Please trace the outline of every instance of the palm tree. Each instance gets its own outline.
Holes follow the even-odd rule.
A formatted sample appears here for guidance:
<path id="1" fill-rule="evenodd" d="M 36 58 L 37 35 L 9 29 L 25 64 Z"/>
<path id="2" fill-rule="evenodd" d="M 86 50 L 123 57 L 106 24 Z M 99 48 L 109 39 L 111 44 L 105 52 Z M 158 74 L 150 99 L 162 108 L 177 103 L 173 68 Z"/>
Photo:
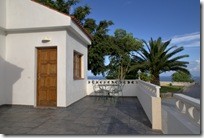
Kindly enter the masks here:
<path id="1" fill-rule="evenodd" d="M 156 40 L 151 39 L 149 42 L 149 44 L 147 44 L 147 42 L 143 40 L 143 42 L 147 48 L 143 47 L 136 53 L 138 53 L 137 56 L 134 57 L 136 61 L 136 65 L 134 65 L 132 69 L 136 69 L 140 68 L 140 69 L 145 71 L 148 70 L 152 77 L 151 82 L 152 83 L 158 85 L 160 85 L 160 81 L 159 74 L 160 74 L 167 71 L 182 71 L 186 73 L 188 73 L 190 72 L 186 69 L 188 62 L 182 61 L 179 60 L 186 57 L 189 57 L 189 55 L 184 55 L 174 56 L 178 53 L 184 50 L 184 48 L 175 46 L 168 47 L 171 41 L 171 40 L 164 42 L 162 42 L 162 40 L 160 37 Z"/>

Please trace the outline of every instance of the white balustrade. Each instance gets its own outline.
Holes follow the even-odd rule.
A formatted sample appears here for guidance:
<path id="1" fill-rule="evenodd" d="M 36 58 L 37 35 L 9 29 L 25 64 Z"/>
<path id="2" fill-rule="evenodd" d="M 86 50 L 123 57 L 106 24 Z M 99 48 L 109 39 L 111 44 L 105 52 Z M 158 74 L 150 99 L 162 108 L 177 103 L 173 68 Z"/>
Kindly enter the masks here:
<path id="1" fill-rule="evenodd" d="M 119 82 L 124 84 L 127 85 L 137 84 L 139 82 L 136 80 L 88 80 L 88 84 L 117 84 Z"/>
<path id="2" fill-rule="evenodd" d="M 161 105 L 160 90 L 160 86 L 155 85 L 148 82 L 145 82 L 141 80 L 138 80 L 138 85 L 137 96 L 147 116 L 152 124 L 152 129 L 157 129 L 161 130 L 162 127 L 161 122 Z"/>
<path id="3" fill-rule="evenodd" d="M 178 111 L 187 116 L 191 119 L 197 124 L 200 125 L 200 100 L 194 98 L 181 94 L 174 94 L 174 98 L 176 99 L 176 106 L 178 110 Z"/>
<path id="4" fill-rule="evenodd" d="M 137 87 L 138 81 L 136 80 L 121 80 L 123 81 L 115 80 L 88 80 L 87 83 L 87 95 L 95 95 L 94 92 L 94 91 L 93 87 L 101 84 L 111 84 L 109 85 L 114 84 L 120 83 L 124 84 L 123 90 L 122 93 L 123 91 L 123 96 L 136 96 Z M 106 87 L 109 89 L 108 87 L 111 87 L 109 86 Z"/>
<path id="5" fill-rule="evenodd" d="M 119 82 L 122 83 L 126 86 L 126 87 L 132 85 L 130 86 L 134 85 L 138 85 L 143 89 L 150 93 L 151 95 L 156 97 L 160 97 L 160 86 L 155 85 L 148 82 L 147 82 L 140 80 L 123 80 Z M 117 84 L 118 82 L 118 80 L 89 80 L 87 81 L 88 85 L 90 85 L 97 84 L 95 85 L 102 84 Z M 135 91 L 137 91 L 136 89 Z"/>
<path id="6" fill-rule="evenodd" d="M 151 83 L 140 80 L 138 80 L 138 83 L 140 87 L 150 93 L 152 93 L 150 94 L 156 97 L 160 97 L 160 88 L 162 87 L 152 84 Z"/>

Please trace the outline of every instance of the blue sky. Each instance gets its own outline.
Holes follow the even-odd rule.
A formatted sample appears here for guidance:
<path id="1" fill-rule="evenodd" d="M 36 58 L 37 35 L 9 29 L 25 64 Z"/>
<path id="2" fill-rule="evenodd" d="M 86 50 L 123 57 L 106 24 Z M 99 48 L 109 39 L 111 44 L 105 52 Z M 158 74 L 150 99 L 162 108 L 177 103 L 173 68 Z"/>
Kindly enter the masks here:
<path id="1" fill-rule="evenodd" d="M 190 57 L 185 59 L 185 60 L 190 62 L 188 68 L 193 76 L 200 76 L 200 0 L 81 0 L 80 6 L 87 4 L 91 7 L 92 11 L 89 17 L 96 19 L 96 21 L 104 20 L 104 19 L 113 21 L 114 25 L 110 27 L 110 31 L 109 34 L 113 34 L 114 30 L 119 28 L 124 29 L 131 33 L 133 33 L 134 37 L 148 41 L 149 41 L 151 37 L 154 39 L 161 37 L 165 40 L 171 39 L 173 45 L 183 46 L 185 50 L 181 54 L 189 54 Z M 161 76 L 169 76 L 173 72 L 170 72 L 161 74 Z M 90 71 L 87 75 L 91 75 Z"/>

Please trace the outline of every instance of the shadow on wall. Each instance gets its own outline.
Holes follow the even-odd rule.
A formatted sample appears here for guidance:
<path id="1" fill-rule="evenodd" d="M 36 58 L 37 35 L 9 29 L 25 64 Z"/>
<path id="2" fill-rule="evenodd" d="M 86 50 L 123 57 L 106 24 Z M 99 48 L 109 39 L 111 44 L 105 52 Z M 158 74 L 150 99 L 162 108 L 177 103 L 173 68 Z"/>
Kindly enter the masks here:
<path id="1" fill-rule="evenodd" d="M 4 75 L 5 71 L 4 68 L 3 64 L 4 66 L 4 61 L 0 55 L 0 105 L 5 103 L 5 99 L 4 86 L 5 80 Z"/>
<path id="2" fill-rule="evenodd" d="M 5 101 L 5 104 L 12 104 L 13 96 L 14 95 L 13 92 L 13 86 L 17 80 L 19 80 L 21 77 L 21 73 L 23 70 L 23 69 L 17 66 L 6 61 L 0 56 L 0 60 L 3 64 L 4 68 L 3 77 L 4 93 L 3 91 L 5 98 L 4 97 Z"/>

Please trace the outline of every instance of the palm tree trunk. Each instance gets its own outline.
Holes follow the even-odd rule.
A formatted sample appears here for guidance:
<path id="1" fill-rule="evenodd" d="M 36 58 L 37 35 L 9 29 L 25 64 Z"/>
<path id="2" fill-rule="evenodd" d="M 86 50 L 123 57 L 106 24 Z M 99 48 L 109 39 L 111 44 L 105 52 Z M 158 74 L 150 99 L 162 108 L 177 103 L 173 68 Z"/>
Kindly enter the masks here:
<path id="1" fill-rule="evenodd" d="M 159 74 L 153 74 L 152 77 L 153 75 L 151 82 L 152 83 L 156 85 L 160 86 L 160 79 Z"/>

